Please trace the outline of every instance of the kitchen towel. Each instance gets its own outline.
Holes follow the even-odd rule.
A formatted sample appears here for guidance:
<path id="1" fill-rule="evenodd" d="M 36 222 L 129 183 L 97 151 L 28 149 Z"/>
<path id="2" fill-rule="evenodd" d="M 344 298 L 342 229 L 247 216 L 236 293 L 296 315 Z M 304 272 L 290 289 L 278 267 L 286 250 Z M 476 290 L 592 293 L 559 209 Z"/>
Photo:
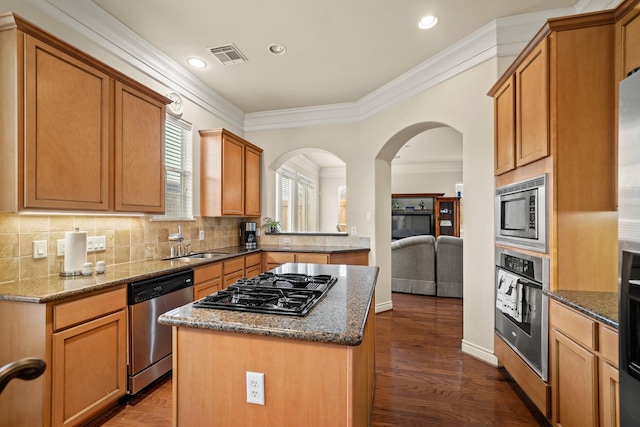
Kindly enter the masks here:
<path id="1" fill-rule="evenodd" d="M 496 294 L 496 307 L 506 314 L 512 317 L 518 322 L 522 322 L 522 301 L 523 297 L 522 293 L 522 284 L 519 283 L 518 276 L 501 269 L 498 272 L 498 282 Z"/>
<path id="2" fill-rule="evenodd" d="M 64 242 L 65 246 L 64 263 L 64 271 L 67 273 L 74 273 L 81 274 L 83 264 L 87 261 L 87 231 L 79 231 L 78 226 L 72 231 L 65 232 L 65 237 Z"/>

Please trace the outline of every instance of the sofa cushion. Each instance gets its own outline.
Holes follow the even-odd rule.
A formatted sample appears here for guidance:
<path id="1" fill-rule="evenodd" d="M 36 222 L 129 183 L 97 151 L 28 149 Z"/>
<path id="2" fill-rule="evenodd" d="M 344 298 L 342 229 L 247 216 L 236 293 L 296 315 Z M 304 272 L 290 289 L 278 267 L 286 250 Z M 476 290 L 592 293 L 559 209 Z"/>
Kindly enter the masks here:
<path id="1" fill-rule="evenodd" d="M 435 270 L 435 236 L 427 235 L 409 237 L 392 242 L 392 257 L 391 261 L 392 265 L 392 291 L 399 292 L 427 295 L 436 295 Z"/>

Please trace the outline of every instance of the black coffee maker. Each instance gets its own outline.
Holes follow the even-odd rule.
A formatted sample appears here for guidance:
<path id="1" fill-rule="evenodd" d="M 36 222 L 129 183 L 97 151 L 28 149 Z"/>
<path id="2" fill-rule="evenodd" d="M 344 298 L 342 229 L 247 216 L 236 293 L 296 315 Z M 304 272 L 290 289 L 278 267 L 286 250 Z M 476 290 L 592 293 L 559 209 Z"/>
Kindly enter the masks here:
<path id="1" fill-rule="evenodd" d="M 240 228 L 241 244 L 245 245 L 246 248 L 257 248 L 257 243 L 256 222 L 240 222 Z"/>

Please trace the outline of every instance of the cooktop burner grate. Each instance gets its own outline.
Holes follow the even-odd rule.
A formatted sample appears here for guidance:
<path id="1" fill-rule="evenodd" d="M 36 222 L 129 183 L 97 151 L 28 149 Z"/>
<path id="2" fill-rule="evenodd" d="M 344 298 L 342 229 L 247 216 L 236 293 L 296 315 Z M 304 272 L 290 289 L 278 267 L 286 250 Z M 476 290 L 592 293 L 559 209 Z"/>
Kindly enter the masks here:
<path id="1" fill-rule="evenodd" d="M 310 276 L 302 274 L 276 274 L 268 272 L 248 279 L 244 278 L 225 289 L 210 295 L 194 303 L 194 308 L 203 308 L 299 316 L 305 316 L 320 300 L 337 280 L 337 278 L 329 275 L 322 275 Z"/>

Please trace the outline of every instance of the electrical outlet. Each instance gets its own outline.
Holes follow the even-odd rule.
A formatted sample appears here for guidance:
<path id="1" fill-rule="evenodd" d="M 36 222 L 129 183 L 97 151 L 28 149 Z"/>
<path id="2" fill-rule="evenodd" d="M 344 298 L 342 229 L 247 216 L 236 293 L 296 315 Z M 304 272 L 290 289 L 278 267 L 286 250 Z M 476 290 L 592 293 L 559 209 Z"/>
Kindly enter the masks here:
<path id="1" fill-rule="evenodd" d="M 265 405 L 264 378 L 264 373 L 259 373 L 247 371 L 246 374 L 246 381 L 247 403 L 250 403 L 260 405 Z"/>
<path id="2" fill-rule="evenodd" d="M 205 234 L 204 230 L 200 230 L 199 233 L 199 240 L 204 240 L 205 238 Z"/>
<path id="3" fill-rule="evenodd" d="M 356 227 L 351 227 L 351 235 L 355 236 L 356 234 Z"/>
<path id="4" fill-rule="evenodd" d="M 285 237 L 283 239 L 283 243 L 286 244 L 287 244 L 291 243 L 291 238 Z"/>
<path id="5" fill-rule="evenodd" d="M 65 240 L 63 239 L 59 239 L 56 241 L 57 245 L 57 256 L 63 256 L 65 251 Z"/>

